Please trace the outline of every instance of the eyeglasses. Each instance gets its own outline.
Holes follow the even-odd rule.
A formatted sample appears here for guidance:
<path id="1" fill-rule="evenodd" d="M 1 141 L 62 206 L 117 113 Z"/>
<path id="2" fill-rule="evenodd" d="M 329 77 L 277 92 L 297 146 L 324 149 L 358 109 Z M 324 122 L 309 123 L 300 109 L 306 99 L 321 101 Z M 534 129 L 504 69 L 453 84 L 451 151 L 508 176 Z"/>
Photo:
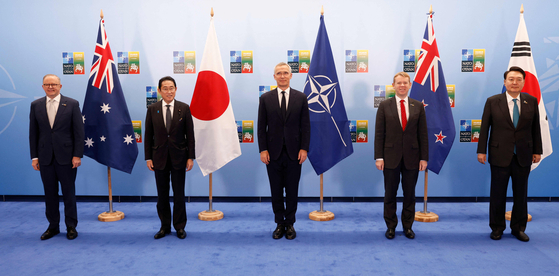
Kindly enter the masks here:
<path id="1" fill-rule="evenodd" d="M 176 90 L 176 89 L 175 87 L 171 87 L 169 88 L 165 87 L 161 89 L 161 91 L 166 92 L 172 92 Z"/>
<path id="2" fill-rule="evenodd" d="M 61 84 L 43 84 L 44 87 L 54 87 L 54 88 L 59 86 Z"/>

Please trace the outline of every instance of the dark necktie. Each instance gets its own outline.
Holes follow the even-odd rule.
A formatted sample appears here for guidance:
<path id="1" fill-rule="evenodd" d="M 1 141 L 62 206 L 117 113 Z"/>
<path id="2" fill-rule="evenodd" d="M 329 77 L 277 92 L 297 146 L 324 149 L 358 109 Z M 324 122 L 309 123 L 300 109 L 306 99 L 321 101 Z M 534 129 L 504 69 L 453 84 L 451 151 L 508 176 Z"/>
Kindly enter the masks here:
<path id="1" fill-rule="evenodd" d="M 402 129 L 405 131 L 406 126 L 407 122 L 406 111 L 404 103 L 405 102 L 404 100 L 400 100 L 401 114 Z"/>
<path id="2" fill-rule="evenodd" d="M 281 108 L 280 106 L 281 110 L 282 116 L 285 121 L 286 115 L 286 102 L 285 93 L 287 92 L 283 91 L 280 93 L 282 93 Z"/>
<path id="3" fill-rule="evenodd" d="M 166 127 L 167 133 L 170 133 L 171 125 L 172 120 L 171 117 L 170 105 L 166 105 L 167 108 L 166 113 Z"/>

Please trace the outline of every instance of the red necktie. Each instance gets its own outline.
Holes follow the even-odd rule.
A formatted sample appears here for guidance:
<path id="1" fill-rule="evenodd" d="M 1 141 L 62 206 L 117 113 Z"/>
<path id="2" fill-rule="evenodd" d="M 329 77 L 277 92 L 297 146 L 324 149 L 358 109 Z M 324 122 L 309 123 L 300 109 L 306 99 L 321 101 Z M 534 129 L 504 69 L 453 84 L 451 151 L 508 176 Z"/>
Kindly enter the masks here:
<path id="1" fill-rule="evenodd" d="M 404 103 L 405 102 L 404 100 L 400 100 L 401 114 L 402 129 L 405 131 L 406 125 L 407 124 L 406 111 Z"/>

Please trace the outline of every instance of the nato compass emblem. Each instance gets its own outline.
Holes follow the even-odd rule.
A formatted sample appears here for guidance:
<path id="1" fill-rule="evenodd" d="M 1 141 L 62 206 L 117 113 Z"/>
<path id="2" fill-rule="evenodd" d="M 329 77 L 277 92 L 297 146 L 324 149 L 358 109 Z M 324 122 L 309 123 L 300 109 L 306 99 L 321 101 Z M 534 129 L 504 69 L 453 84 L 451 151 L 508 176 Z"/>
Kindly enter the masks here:
<path id="1" fill-rule="evenodd" d="M 314 76 L 308 75 L 308 79 L 305 85 L 305 90 L 307 85 L 310 85 L 311 93 L 307 96 L 309 108 L 309 111 L 316 113 L 325 113 L 325 112 L 329 114 L 337 130 L 341 140 L 343 144 L 347 147 L 337 124 L 332 115 L 331 110 L 334 106 L 336 102 L 337 96 L 337 91 L 336 87 L 338 86 L 338 82 L 332 83 L 331 79 L 327 76 L 323 75 L 316 75 Z"/>
<path id="2" fill-rule="evenodd" d="M 0 121 L 0 135 L 10 126 L 14 119 L 16 114 L 17 108 L 16 104 L 13 107 L 13 111 L 7 109 L 11 109 L 11 105 L 22 100 L 27 97 L 11 92 L 16 90 L 15 85 L 10 75 L 4 67 L 0 65 L 0 83 L 0 118 L 3 118 Z M 5 87 L 4 84 L 11 84 L 10 88 Z M 6 123 L 4 118 L 9 118 Z M 10 91 L 5 90 L 3 88 L 9 89 Z M 3 108 L 6 107 L 6 109 Z"/>

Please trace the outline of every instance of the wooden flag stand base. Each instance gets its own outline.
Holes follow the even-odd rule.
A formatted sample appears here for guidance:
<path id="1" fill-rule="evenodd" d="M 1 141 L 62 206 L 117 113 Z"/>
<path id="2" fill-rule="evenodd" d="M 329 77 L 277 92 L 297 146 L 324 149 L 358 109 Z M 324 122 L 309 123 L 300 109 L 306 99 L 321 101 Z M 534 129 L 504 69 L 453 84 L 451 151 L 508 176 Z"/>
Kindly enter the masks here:
<path id="1" fill-rule="evenodd" d="M 98 220 L 104 222 L 109 222 L 116 221 L 124 219 L 125 216 L 123 212 L 119 211 L 114 211 L 113 209 L 112 194 L 111 173 L 110 167 L 106 167 L 108 168 L 108 179 L 109 201 L 109 211 L 101 213 L 102 214 L 98 215 Z"/>
<path id="2" fill-rule="evenodd" d="M 439 216 L 436 214 L 432 212 L 417 211 L 415 214 L 415 218 L 414 219 L 415 221 L 424 222 L 435 222 L 439 220 Z"/>
<path id="3" fill-rule="evenodd" d="M 125 216 L 123 212 L 119 211 L 115 211 L 111 212 L 107 211 L 102 213 L 98 216 L 98 220 L 104 222 L 109 222 L 116 221 L 124 219 Z"/>
<path id="4" fill-rule="evenodd" d="M 513 211 L 507 211 L 505 214 L 505 219 L 509 221 L 511 220 L 512 212 Z M 532 217 L 529 213 L 528 216 L 527 222 L 528 220 L 528 222 L 532 221 Z"/>
<path id="5" fill-rule="evenodd" d="M 335 217 L 335 216 L 332 212 L 328 211 L 314 211 L 309 214 L 309 218 L 312 220 L 317 221 L 329 221 L 334 219 Z"/>
<path id="6" fill-rule="evenodd" d="M 198 214 L 198 216 L 199 220 L 206 221 L 214 221 L 218 220 L 223 219 L 224 215 L 223 212 L 217 210 L 213 210 L 212 207 L 212 173 L 210 173 L 209 176 L 209 210 L 203 211 Z"/>
<path id="7" fill-rule="evenodd" d="M 416 221 L 423 222 L 436 222 L 439 220 L 439 216 L 436 214 L 432 212 L 427 211 L 427 205 L 428 185 L 428 169 L 425 169 L 424 193 L 424 210 L 422 211 L 416 211 L 415 216 L 414 220 Z"/>
<path id="8" fill-rule="evenodd" d="M 329 221 L 334 220 L 335 216 L 332 212 L 324 210 L 323 209 L 323 174 L 320 174 L 320 210 L 311 212 L 309 215 L 309 219 L 316 221 Z"/>

